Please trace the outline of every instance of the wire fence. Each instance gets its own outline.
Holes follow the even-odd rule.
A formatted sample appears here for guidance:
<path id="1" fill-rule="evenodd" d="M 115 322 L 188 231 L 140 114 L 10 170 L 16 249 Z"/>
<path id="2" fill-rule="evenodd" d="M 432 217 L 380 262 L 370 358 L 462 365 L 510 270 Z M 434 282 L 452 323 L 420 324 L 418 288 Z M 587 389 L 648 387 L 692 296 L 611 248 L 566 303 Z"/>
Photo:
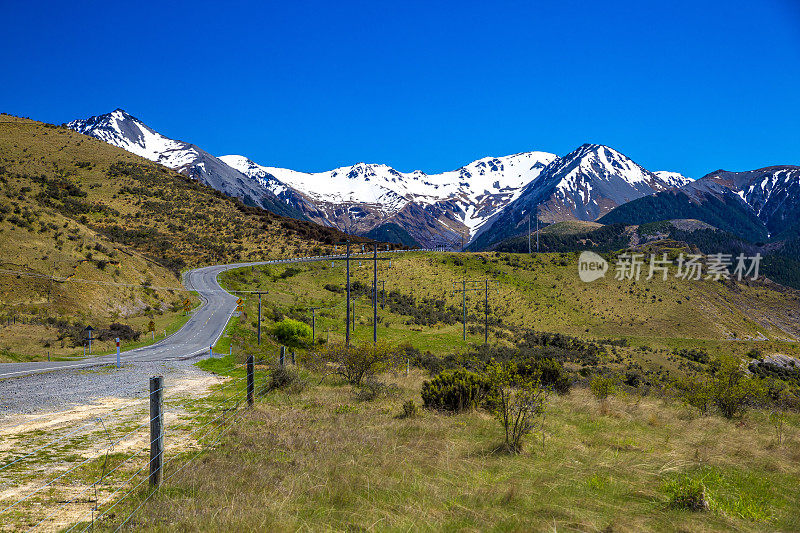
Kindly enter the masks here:
<path id="1" fill-rule="evenodd" d="M 163 385 L 163 377 L 152 378 L 148 397 L 132 401 L 103 413 L 79 417 L 61 434 L 39 443 L 0 465 L 0 477 L 12 480 L 18 486 L 6 488 L 0 479 L 0 531 L 7 524 L 14 524 L 14 530 L 36 531 L 46 529 L 85 531 L 92 529 L 102 520 L 104 529 L 124 527 L 158 491 L 160 485 L 181 472 L 204 452 L 217 445 L 236 420 L 254 400 L 255 366 L 264 362 L 250 357 L 247 362 L 233 367 L 233 374 L 245 368 L 245 375 L 232 378 L 217 387 L 204 399 L 202 407 L 186 406 L 186 399 L 180 396 L 170 397 L 168 385 L 153 387 L 154 380 Z M 135 505 L 137 496 L 143 500 L 129 512 L 125 504 L 131 500 Z M 7 431 L 30 421 L 1 429 Z M 128 514 L 119 517 L 119 511 L 124 508 Z M 149 483 L 148 492 L 143 493 L 143 486 Z"/>

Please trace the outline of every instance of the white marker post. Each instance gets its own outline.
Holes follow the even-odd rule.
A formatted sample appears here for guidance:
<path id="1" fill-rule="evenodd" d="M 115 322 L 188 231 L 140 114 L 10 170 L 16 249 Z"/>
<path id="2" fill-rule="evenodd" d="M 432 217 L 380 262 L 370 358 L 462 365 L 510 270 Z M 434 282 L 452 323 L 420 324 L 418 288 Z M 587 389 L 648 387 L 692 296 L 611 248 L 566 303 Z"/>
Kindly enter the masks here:
<path id="1" fill-rule="evenodd" d="M 213 359 L 213 347 L 211 346 L 209 346 L 209 357 Z"/>
<path id="2" fill-rule="evenodd" d="M 116 363 L 118 370 L 121 366 L 120 355 L 120 340 L 117 336 L 116 341 Z"/>

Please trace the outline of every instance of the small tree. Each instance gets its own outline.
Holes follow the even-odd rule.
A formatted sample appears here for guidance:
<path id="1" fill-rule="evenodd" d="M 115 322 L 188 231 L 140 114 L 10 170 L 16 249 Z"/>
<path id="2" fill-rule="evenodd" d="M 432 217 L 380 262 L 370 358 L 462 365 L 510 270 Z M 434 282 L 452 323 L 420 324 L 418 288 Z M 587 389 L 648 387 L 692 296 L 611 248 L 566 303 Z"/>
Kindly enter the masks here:
<path id="1" fill-rule="evenodd" d="M 355 346 L 336 343 L 327 344 L 319 354 L 318 362 L 326 367 L 326 374 L 336 374 L 341 376 L 354 386 L 360 386 L 363 380 L 387 371 L 395 366 L 397 358 L 396 350 L 386 342 L 378 342 L 377 344 L 363 343 Z"/>
<path id="2" fill-rule="evenodd" d="M 276 339 L 283 344 L 290 347 L 300 347 L 305 345 L 311 340 L 312 334 L 311 327 L 302 322 L 288 318 L 286 318 L 273 325 L 272 332 Z"/>
<path id="3" fill-rule="evenodd" d="M 712 380 L 707 376 L 696 378 L 688 378 L 677 381 L 675 384 L 684 402 L 698 409 L 701 414 L 707 414 L 712 407 L 713 403 L 712 392 Z"/>
<path id="4" fill-rule="evenodd" d="M 486 375 L 489 382 L 492 386 L 492 394 L 491 403 L 493 412 L 504 428 L 506 449 L 514 453 L 518 453 L 522 450 L 523 438 L 534 431 L 537 426 L 543 427 L 544 415 L 544 409 L 547 392 L 542 386 L 539 378 L 522 377 L 517 371 L 515 365 L 508 363 L 500 363 L 493 361 L 486 366 Z"/>
<path id="5" fill-rule="evenodd" d="M 740 358 L 733 356 L 722 356 L 715 363 L 716 371 L 711 386 L 711 397 L 713 402 L 719 409 L 723 416 L 730 419 L 745 411 L 747 405 L 762 396 L 762 389 L 759 383 L 745 373 Z"/>
<path id="6" fill-rule="evenodd" d="M 590 382 L 590 388 L 594 396 L 599 400 L 604 401 L 614 392 L 618 381 L 615 376 L 608 376 L 597 374 L 593 376 Z"/>

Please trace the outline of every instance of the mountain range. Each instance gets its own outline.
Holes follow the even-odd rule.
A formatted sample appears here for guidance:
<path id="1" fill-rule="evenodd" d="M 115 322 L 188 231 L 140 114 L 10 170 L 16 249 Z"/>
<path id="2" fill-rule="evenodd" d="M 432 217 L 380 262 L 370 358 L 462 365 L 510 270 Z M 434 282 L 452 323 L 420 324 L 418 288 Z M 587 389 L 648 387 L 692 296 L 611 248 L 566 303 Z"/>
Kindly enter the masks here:
<path id="1" fill-rule="evenodd" d="M 634 200 L 618 207 L 599 219 L 600 224 L 640 224 L 663 220 L 683 218 L 697 219 L 753 243 L 791 239 L 796 236 L 800 222 L 800 166 L 783 165 L 742 172 L 716 171 L 681 187 Z"/>
<path id="2" fill-rule="evenodd" d="M 455 170 L 438 174 L 427 174 L 421 171 L 401 172 L 386 165 L 361 163 L 324 172 L 309 173 L 261 165 L 242 155 L 214 156 L 193 144 L 165 137 L 122 109 L 110 113 L 68 123 L 68 127 L 177 170 L 249 205 L 260 206 L 277 214 L 315 222 L 354 234 L 391 236 L 406 245 L 441 246 L 462 250 L 468 243 L 473 250 L 523 231 L 532 212 L 544 223 L 566 220 L 594 220 L 618 206 L 637 199 L 683 186 L 692 181 L 674 172 L 650 172 L 612 148 L 595 144 L 585 144 L 563 157 L 539 151 L 479 159 Z"/>

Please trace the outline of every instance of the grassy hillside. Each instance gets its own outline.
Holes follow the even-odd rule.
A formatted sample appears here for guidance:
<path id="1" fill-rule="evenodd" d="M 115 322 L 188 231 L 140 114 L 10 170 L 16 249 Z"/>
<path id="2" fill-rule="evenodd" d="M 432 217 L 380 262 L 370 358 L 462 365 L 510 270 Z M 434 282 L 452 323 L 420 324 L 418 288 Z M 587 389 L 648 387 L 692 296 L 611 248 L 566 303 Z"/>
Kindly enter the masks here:
<path id="1" fill-rule="evenodd" d="M 309 223 L 283 218 L 238 202 L 166 168 L 95 139 L 67 129 L 0 114 L 0 301 L 3 307 L 0 316 L 0 361 L 51 356 L 73 355 L 80 351 L 70 339 L 75 321 L 101 328 L 120 321 L 142 331 L 152 318 L 159 332 L 179 324 L 184 298 L 194 298 L 181 290 L 180 272 L 183 268 L 218 262 L 275 258 L 322 250 L 343 236 L 338 232 Z M 111 341 L 98 345 L 98 349 L 109 348 Z"/>
<path id="2" fill-rule="evenodd" d="M 506 254 L 445 254 L 409 253 L 380 264 L 379 279 L 386 280 L 386 309 L 379 309 L 379 337 L 395 343 L 408 342 L 421 350 L 444 356 L 483 343 L 484 331 L 484 293 L 473 292 L 467 296 L 468 326 L 467 342 L 462 340 L 462 298 L 451 290 L 462 280 L 496 280 L 498 290 L 490 293 L 490 343 L 508 344 L 522 328 L 572 335 L 586 340 L 625 339 L 628 346 L 616 350 L 654 372 L 680 369 L 681 361 L 671 355 L 675 349 L 699 347 L 713 354 L 730 352 L 744 354 L 755 346 L 762 351 L 799 352 L 794 340 L 800 333 L 799 293 L 770 283 L 723 283 L 711 281 L 615 281 L 612 270 L 605 278 L 587 285 L 577 276 L 577 254 L 542 254 L 533 256 Z M 316 334 L 331 341 L 343 340 L 344 304 L 344 262 L 311 264 L 237 270 L 224 274 L 220 280 L 232 289 L 268 289 L 263 301 L 264 329 L 286 316 L 311 323 L 310 306 L 329 308 L 317 311 Z M 372 312 L 369 293 L 372 281 L 372 262 L 355 260 L 352 265 L 356 326 L 353 339 L 372 340 Z M 258 302 L 250 297 L 245 303 L 248 327 L 254 328 Z"/>
<path id="3" fill-rule="evenodd" d="M 519 454 L 506 451 L 502 426 L 486 407 L 456 413 L 409 409 L 409 401 L 419 406 L 431 361 L 405 347 L 400 366 L 358 386 L 322 373 L 316 357 L 327 348 L 298 349 L 299 375 L 276 386 L 274 376 L 292 376 L 275 368 L 278 344 L 270 332 L 275 321 L 287 317 L 310 321 L 309 306 L 332 306 L 317 312 L 317 333 L 331 342 L 342 340 L 343 265 L 326 263 L 243 269 L 225 274 L 223 282 L 232 288 L 269 290 L 262 303 L 264 340 L 256 344 L 257 299 L 246 299 L 244 313 L 229 328 L 221 353 L 232 345 L 234 356 L 213 361 L 213 369 L 224 373 L 248 354 L 267 359 L 256 381 L 263 397 L 218 444 L 153 495 L 144 489 L 118 511 L 121 517 L 143 505 L 129 524 L 136 530 L 155 531 L 170 527 L 191 530 L 291 530 L 694 531 L 794 531 L 800 527 L 797 493 L 800 427 L 797 411 L 785 411 L 779 403 L 753 406 L 729 420 L 713 409 L 700 410 L 670 387 L 678 377 L 713 377 L 713 365 L 686 360 L 699 354 L 789 353 L 797 355 L 797 343 L 780 341 L 797 328 L 797 293 L 767 284 L 600 282 L 588 285 L 577 281 L 575 254 L 545 254 L 534 257 L 503 254 L 442 254 L 414 253 L 381 264 L 381 279 L 387 279 L 387 309 L 380 312 L 380 337 L 434 352 L 442 364 L 476 365 L 475 359 L 447 357 L 466 351 L 480 355 L 481 331 L 471 331 L 468 343 L 460 342 L 460 326 L 451 322 L 460 302 L 449 291 L 454 280 L 490 277 L 499 282 L 499 294 L 493 294 L 492 346 L 510 346 L 521 325 L 579 337 L 560 339 L 573 348 L 538 347 L 540 354 L 582 353 L 592 338 L 599 347 L 593 362 L 565 362 L 575 381 L 569 392 L 548 394 L 536 426 Z M 356 341 L 371 339 L 368 301 L 362 290 L 370 275 L 367 260 L 353 264 L 356 294 Z M 602 398 L 594 379 L 615 372 L 624 377 Z M 470 326 L 480 325 L 476 295 L 469 301 Z M 98 525 L 99 530 L 114 530 L 120 521 L 114 517 Z M 687 501 L 699 494 L 707 509 L 692 509 Z M 768 341 L 742 340 L 755 332 L 768 334 Z M 644 371 L 643 380 L 629 380 L 631 373 Z M 414 357 L 407 372 L 406 356 Z"/>

